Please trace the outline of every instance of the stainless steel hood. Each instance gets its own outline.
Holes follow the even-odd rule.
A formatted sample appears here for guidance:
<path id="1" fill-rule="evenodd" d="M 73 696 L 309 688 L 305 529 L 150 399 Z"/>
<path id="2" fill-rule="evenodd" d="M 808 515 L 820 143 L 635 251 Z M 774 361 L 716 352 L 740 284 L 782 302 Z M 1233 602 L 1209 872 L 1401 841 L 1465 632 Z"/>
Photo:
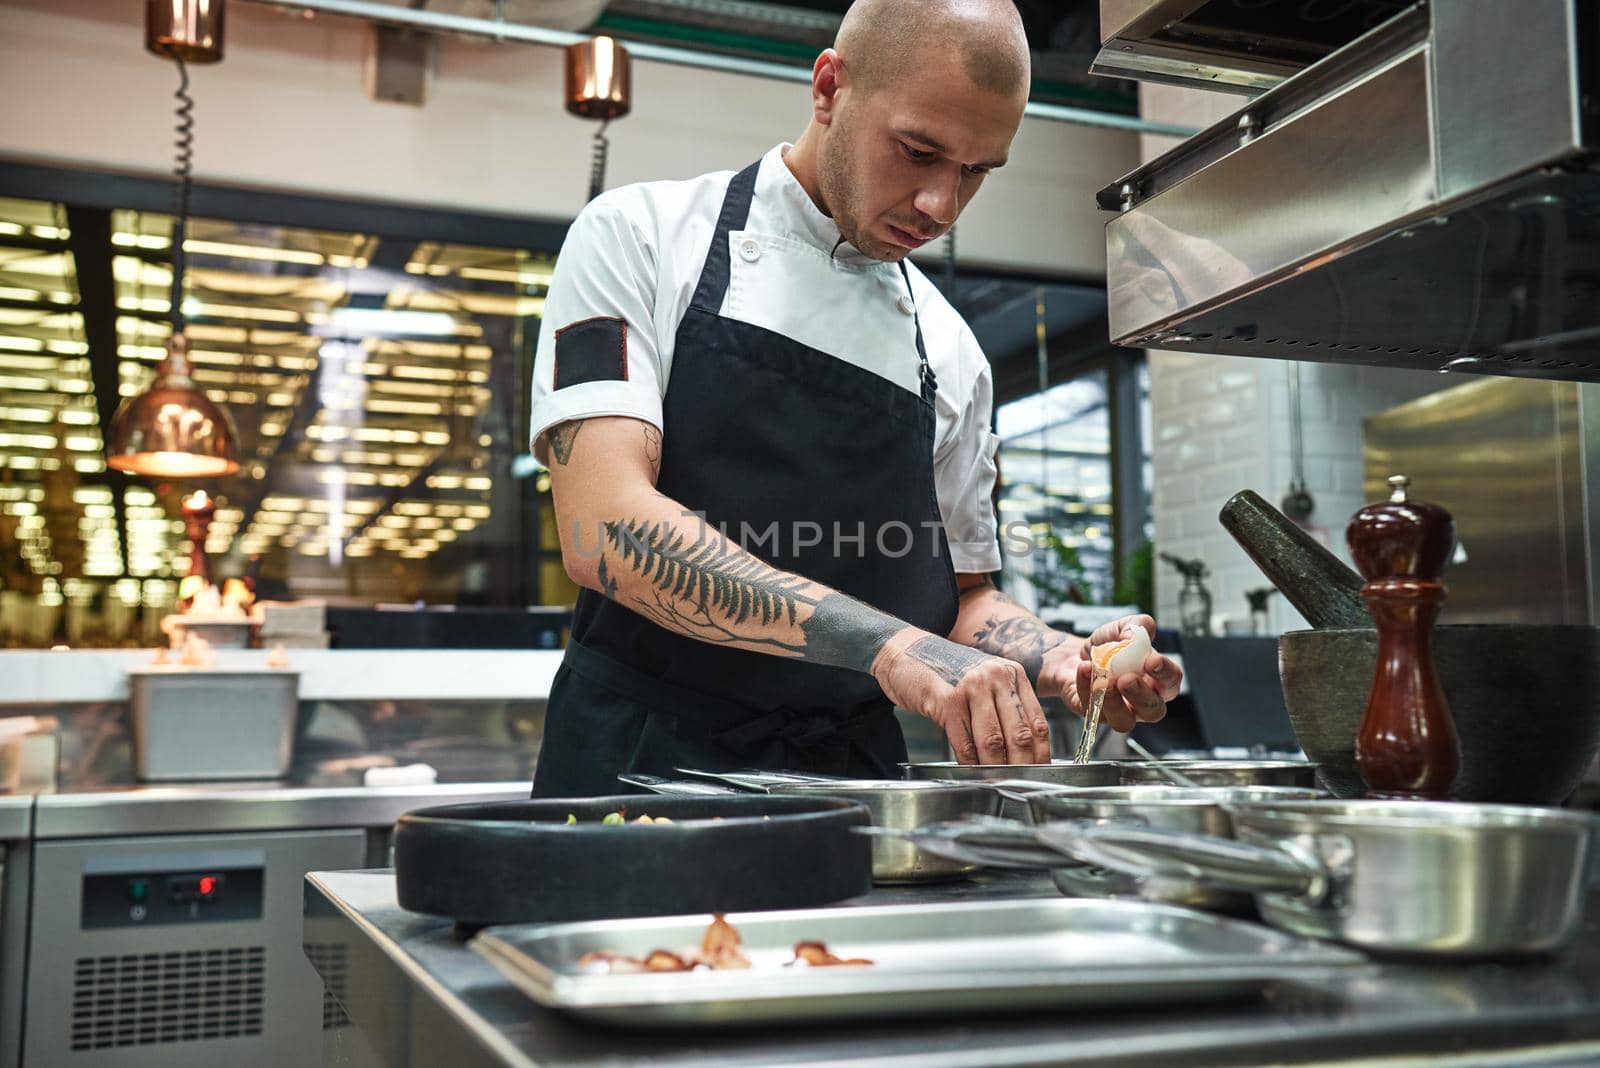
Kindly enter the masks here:
<path id="1" fill-rule="evenodd" d="M 1093 73 L 1248 93 L 1259 92 L 1286 79 L 1399 12 L 1416 0 L 1100 0 L 1101 50 L 1090 68 Z"/>
<path id="2" fill-rule="evenodd" d="M 1246 104 L 1238 112 L 1100 192 L 1101 207 L 1119 213 L 1107 226 L 1110 332 L 1119 345 L 1600 382 L 1600 0 L 1435 0 L 1411 7 Z"/>

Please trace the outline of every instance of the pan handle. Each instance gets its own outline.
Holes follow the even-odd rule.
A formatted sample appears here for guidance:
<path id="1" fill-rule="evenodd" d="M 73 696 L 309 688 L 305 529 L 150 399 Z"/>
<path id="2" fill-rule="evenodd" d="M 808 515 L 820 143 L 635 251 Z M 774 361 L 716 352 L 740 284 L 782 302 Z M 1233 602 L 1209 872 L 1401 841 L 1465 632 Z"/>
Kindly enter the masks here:
<path id="1" fill-rule="evenodd" d="M 1065 852 L 1082 862 L 1144 880 L 1196 882 L 1210 887 L 1254 893 L 1284 894 L 1314 902 L 1327 896 L 1329 875 L 1319 862 L 1287 847 L 1267 847 L 1204 835 L 1111 823 L 1096 825 L 1073 821 L 1059 821 L 1036 828 L 1039 841 Z"/>
<path id="2" fill-rule="evenodd" d="M 693 797 L 736 795 L 745 793 L 733 788 L 712 783 L 671 780 L 656 776 L 639 773 L 624 773 L 617 776 L 620 783 L 641 788 L 662 796 Z"/>
<path id="3" fill-rule="evenodd" d="M 855 827 L 854 833 L 909 841 L 921 850 L 964 863 L 995 867 L 1032 870 L 1076 866 L 1078 862 L 1055 849 L 1038 841 L 1031 826 L 1022 822 L 989 817 L 975 817 L 964 820 L 948 821 L 910 830 L 879 826 Z"/>

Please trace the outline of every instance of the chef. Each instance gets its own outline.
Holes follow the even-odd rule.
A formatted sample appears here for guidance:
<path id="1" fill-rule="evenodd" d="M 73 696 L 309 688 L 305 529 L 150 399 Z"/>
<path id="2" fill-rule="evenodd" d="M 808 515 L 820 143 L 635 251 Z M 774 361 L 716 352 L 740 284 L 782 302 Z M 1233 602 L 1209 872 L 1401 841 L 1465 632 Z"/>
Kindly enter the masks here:
<path id="1" fill-rule="evenodd" d="M 895 777 L 907 753 L 893 705 L 934 720 L 961 762 L 1026 763 L 1050 759 L 1049 730 L 1037 698 L 1060 696 L 1081 715 L 1090 693 L 1089 647 L 1154 624 L 1143 615 L 1115 622 L 1086 639 L 1053 630 L 1001 592 L 990 577 L 1001 565 L 991 498 L 995 477 L 991 371 L 969 328 L 907 256 L 949 230 L 989 173 L 1005 164 L 1027 100 L 1030 53 L 1013 0 L 857 0 L 812 69 L 810 121 L 795 143 L 779 145 L 742 170 L 617 188 L 588 204 L 567 235 L 548 294 L 535 363 L 531 430 L 537 457 L 548 466 L 566 570 L 582 588 L 565 657 L 553 683 L 533 792 L 538 796 L 610 794 L 624 771 L 674 775 L 674 768 L 786 768 L 855 776 Z M 1113 679 L 1102 716 L 1120 731 L 1161 717 L 1182 676 L 1174 662 L 1152 653 L 1140 669 Z"/>

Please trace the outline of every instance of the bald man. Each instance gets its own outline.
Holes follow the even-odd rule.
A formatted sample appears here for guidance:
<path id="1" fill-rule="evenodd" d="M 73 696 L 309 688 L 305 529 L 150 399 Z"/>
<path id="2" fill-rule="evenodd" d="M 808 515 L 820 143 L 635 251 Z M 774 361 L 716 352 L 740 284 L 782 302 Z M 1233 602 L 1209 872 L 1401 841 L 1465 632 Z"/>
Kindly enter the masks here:
<path id="1" fill-rule="evenodd" d="M 950 229 L 989 173 L 1005 164 L 1027 100 L 1030 52 L 1011 0 L 858 0 L 813 68 L 811 119 L 802 134 L 739 172 L 624 187 L 595 199 L 574 222 L 559 257 L 537 345 L 532 415 L 533 448 L 549 470 L 566 571 L 582 587 L 569 644 L 549 697 L 535 796 L 614 794 L 619 774 L 753 767 L 896 779 L 906 752 L 894 705 L 936 722 L 959 761 L 1018 765 L 1050 759 L 1050 737 L 1038 696 L 1061 696 L 1080 713 L 1089 696 L 1090 648 L 1153 622 L 1133 616 L 1084 639 L 1053 630 L 997 590 L 990 577 L 1001 565 L 991 498 L 995 475 L 990 368 L 966 324 L 907 257 Z M 1153 654 L 1142 669 L 1113 680 L 1103 715 L 1117 729 L 1160 718 L 1181 677 L 1173 662 Z"/>

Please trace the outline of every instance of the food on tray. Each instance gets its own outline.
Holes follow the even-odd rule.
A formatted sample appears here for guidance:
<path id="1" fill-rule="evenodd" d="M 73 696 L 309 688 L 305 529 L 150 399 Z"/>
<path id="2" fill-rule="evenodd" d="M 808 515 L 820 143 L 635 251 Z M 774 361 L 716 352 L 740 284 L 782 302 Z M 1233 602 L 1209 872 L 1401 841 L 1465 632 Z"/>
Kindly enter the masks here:
<path id="1" fill-rule="evenodd" d="M 583 966 L 604 965 L 611 973 L 688 971 L 703 967 L 714 970 L 747 970 L 752 964 L 742 951 L 740 937 L 736 929 L 719 912 L 708 927 L 699 947 L 685 947 L 675 952 L 664 949 L 653 950 L 643 958 L 635 958 L 609 951 L 595 951 L 584 954 L 577 962 Z"/>
<path id="2" fill-rule="evenodd" d="M 579 966 L 600 968 L 613 974 L 691 971 L 700 968 L 712 970 L 742 970 L 751 968 L 752 963 L 743 951 L 741 938 L 736 928 L 718 912 L 706 930 L 699 947 L 685 947 L 678 950 L 655 949 L 641 959 L 606 950 L 584 953 L 578 960 Z M 864 958 L 842 958 L 832 953 L 821 941 L 802 941 L 794 946 L 794 958 L 784 966 L 865 966 L 874 963 Z"/>
<path id="3" fill-rule="evenodd" d="M 608 813 L 599 821 L 604 825 L 622 825 L 629 822 L 625 809 Z M 647 814 L 643 814 L 630 821 L 636 824 L 672 824 L 672 819 L 665 817 L 652 817 Z M 580 822 L 574 814 L 569 813 L 564 825 L 575 825 Z"/>
<path id="4" fill-rule="evenodd" d="M 822 941 L 804 941 L 796 944 L 794 948 L 795 959 L 788 964 L 792 965 L 801 964 L 814 967 L 829 966 L 865 966 L 873 964 L 871 960 L 863 958 L 841 958 L 831 952 Z"/>

